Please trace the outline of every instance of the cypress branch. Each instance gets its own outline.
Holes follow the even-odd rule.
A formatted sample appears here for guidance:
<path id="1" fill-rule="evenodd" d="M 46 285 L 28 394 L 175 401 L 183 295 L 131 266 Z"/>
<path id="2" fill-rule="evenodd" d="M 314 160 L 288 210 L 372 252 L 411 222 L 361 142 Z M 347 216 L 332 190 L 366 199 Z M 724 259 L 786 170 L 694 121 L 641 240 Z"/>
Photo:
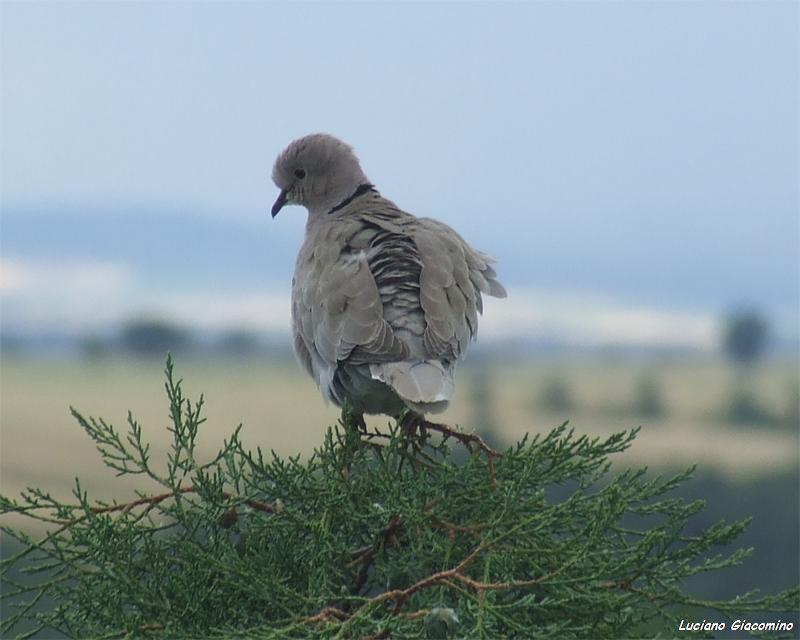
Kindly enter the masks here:
<path id="1" fill-rule="evenodd" d="M 715 524 L 699 535 L 686 535 L 686 524 L 703 506 L 702 501 L 686 502 L 668 495 L 691 476 L 693 468 L 672 478 L 646 477 L 643 469 L 611 474 L 609 457 L 632 446 L 637 429 L 602 438 L 577 437 L 565 423 L 544 436 L 527 437 L 502 453 L 491 450 L 482 439 L 433 423 L 421 423 L 414 432 L 393 423 L 386 432 L 360 432 L 349 426 L 346 413 L 308 460 L 245 449 L 238 427 L 209 461 L 198 460 L 196 444 L 201 433 L 203 402 L 186 399 L 168 358 L 165 380 L 173 440 L 163 472 L 157 470 L 138 422 L 129 414 L 125 430 L 71 410 L 109 469 L 119 476 L 133 474 L 151 478 L 162 490 L 109 504 L 92 502 L 76 480 L 73 502 L 60 502 L 41 489 L 29 489 L 18 498 L 0 497 L 0 514 L 17 513 L 46 524 L 50 531 L 38 541 L 9 526 L 2 530 L 21 544 L 21 551 L 2 561 L 2 575 L 8 615 L 0 624 L 0 634 L 57 630 L 72 637 L 381 638 L 397 637 L 544 638 L 647 637 L 675 633 L 679 620 L 692 610 L 716 610 L 721 620 L 755 612 L 797 611 L 800 589 L 766 596 L 752 592 L 728 601 L 706 601 L 682 590 L 685 577 L 742 564 L 751 550 L 722 551 L 746 528 L 747 521 Z M 568 497 L 554 500 L 547 491 L 557 484 L 571 488 Z M 467 449 L 468 459 L 458 462 L 449 446 Z"/>

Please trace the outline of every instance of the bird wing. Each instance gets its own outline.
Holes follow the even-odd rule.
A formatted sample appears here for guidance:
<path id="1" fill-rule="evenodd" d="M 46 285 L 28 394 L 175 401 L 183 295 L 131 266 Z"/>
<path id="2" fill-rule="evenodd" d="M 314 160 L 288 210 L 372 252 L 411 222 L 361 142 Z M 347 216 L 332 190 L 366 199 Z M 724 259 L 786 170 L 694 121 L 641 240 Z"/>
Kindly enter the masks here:
<path id="1" fill-rule="evenodd" d="M 293 285 L 292 311 L 295 349 L 299 359 L 325 393 L 330 396 L 333 378 L 340 363 L 373 365 L 373 375 L 383 379 L 391 374 L 399 363 L 409 359 L 412 351 L 411 344 L 422 343 L 422 354 L 415 345 L 413 359 L 452 361 L 461 358 L 478 329 L 477 314 L 482 311 L 482 293 L 503 298 L 507 294 L 496 278 L 490 257 L 473 249 L 450 227 L 435 220 L 409 216 L 394 209 L 387 213 L 371 211 L 369 217 L 353 215 L 319 227 L 309 234 L 298 256 Z"/>
<path id="2" fill-rule="evenodd" d="M 482 293 L 498 297 L 505 297 L 506 291 L 497 280 L 492 264 L 493 258 L 474 249 L 446 224 L 427 218 L 419 218 L 415 227 L 413 238 L 418 249 L 422 264 L 420 279 L 420 303 L 425 315 L 425 326 L 423 342 L 426 351 L 431 357 L 459 358 L 466 352 L 469 342 L 477 333 L 477 314 L 482 311 Z"/>
<path id="3" fill-rule="evenodd" d="M 292 312 L 296 351 L 301 362 L 324 389 L 328 387 L 339 362 L 372 363 L 401 360 L 408 355 L 408 348 L 393 332 L 383 316 L 383 306 L 375 279 L 370 269 L 365 250 L 349 243 L 361 230 L 351 223 L 330 225 L 308 238 L 298 257 L 293 286 Z"/>

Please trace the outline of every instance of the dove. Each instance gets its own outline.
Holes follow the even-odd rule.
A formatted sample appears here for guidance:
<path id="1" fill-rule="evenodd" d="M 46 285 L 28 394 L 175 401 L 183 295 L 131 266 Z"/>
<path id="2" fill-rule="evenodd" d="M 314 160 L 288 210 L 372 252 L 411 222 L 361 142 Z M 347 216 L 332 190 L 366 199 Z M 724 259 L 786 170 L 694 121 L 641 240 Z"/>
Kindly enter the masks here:
<path id="1" fill-rule="evenodd" d="M 352 147 L 333 136 L 321 133 L 308 135 L 291 142 L 276 158 L 271 177 L 280 191 L 271 211 L 273 219 L 286 205 L 300 205 L 308 209 L 305 238 L 297 256 L 292 284 L 291 313 L 294 352 L 303 368 L 313 378 L 325 399 L 341 407 L 347 406 L 363 422 L 363 414 L 384 414 L 395 417 L 443 412 L 453 396 L 456 366 L 464 357 L 478 330 L 478 313 L 482 314 L 482 294 L 504 298 L 507 292 L 498 281 L 491 257 L 473 248 L 451 227 L 435 219 L 411 215 L 383 196 L 365 175 Z"/>

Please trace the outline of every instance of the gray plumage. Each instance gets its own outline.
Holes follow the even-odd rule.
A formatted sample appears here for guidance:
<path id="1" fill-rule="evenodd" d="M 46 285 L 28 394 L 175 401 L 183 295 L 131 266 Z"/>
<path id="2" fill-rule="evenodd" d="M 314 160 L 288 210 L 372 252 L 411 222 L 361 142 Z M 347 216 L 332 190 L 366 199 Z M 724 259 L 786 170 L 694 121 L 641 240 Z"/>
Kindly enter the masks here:
<path id="1" fill-rule="evenodd" d="M 446 410 L 454 389 L 454 375 L 457 362 L 465 356 L 469 343 L 476 336 L 482 305 L 481 293 L 503 298 L 507 294 L 496 278 L 491 258 L 468 245 L 452 228 L 434 219 L 414 217 L 380 195 L 364 174 L 350 146 L 327 134 L 313 134 L 292 142 L 276 159 L 272 178 L 281 191 L 272 209 L 273 218 L 286 203 L 304 205 L 308 211 L 305 239 L 298 255 L 292 287 L 292 324 L 295 354 L 327 399 L 340 406 L 346 401 L 358 413 L 398 415 L 407 408 L 421 414 Z"/>

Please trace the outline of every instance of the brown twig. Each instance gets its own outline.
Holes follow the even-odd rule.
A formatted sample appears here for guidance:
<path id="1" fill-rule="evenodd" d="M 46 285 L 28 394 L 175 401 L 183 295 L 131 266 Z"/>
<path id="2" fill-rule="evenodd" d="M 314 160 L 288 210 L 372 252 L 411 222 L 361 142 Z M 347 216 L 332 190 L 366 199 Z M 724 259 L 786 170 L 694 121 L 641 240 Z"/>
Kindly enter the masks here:
<path id="1" fill-rule="evenodd" d="M 492 487 L 496 487 L 496 476 L 494 464 L 494 458 L 502 457 L 502 454 L 488 446 L 482 437 L 476 433 L 469 434 L 461 432 L 444 424 L 430 422 L 423 419 L 418 424 L 419 428 L 426 429 L 438 432 L 444 435 L 445 440 L 449 437 L 456 439 L 460 442 L 471 452 L 473 451 L 473 445 L 475 445 L 486 454 Z"/>
<path id="2" fill-rule="evenodd" d="M 173 491 L 148 496 L 144 496 L 132 501 L 112 505 L 89 507 L 90 514 L 100 514 L 119 511 L 123 513 L 128 513 L 137 507 L 146 505 L 149 510 L 164 501 L 181 494 L 198 493 L 198 488 L 193 485 L 179 487 Z M 281 511 L 280 507 L 258 500 L 248 499 L 243 502 L 253 509 L 262 512 L 275 514 Z M 88 513 L 71 520 L 61 521 L 62 526 L 54 535 L 79 523 L 88 518 Z M 227 499 L 237 499 L 233 494 L 223 491 L 222 496 Z"/>
<path id="3" fill-rule="evenodd" d="M 406 589 L 398 589 L 384 592 L 372 598 L 365 603 L 356 611 L 354 615 L 368 607 L 381 602 L 394 599 L 395 605 L 393 612 L 397 614 L 410 596 L 421 590 L 440 583 L 444 581 L 461 575 L 461 571 L 474 561 L 485 547 L 485 545 L 479 545 L 466 557 L 457 565 L 452 569 L 440 571 L 420 580 Z"/>
<path id="4" fill-rule="evenodd" d="M 406 433 L 413 434 L 416 429 L 424 435 L 427 430 L 435 431 L 443 435 L 445 440 L 452 438 L 457 440 L 472 453 L 475 446 L 486 454 L 492 486 L 496 486 L 496 476 L 494 462 L 494 458 L 502 457 L 501 453 L 491 448 L 478 433 L 464 433 L 445 424 L 430 422 L 418 414 L 408 413 L 402 421 L 402 426 Z M 364 430 L 361 435 L 366 439 L 379 438 L 391 439 L 391 435 L 382 433 L 376 430 L 372 431 Z M 423 451 L 418 452 L 433 462 Z"/>
<path id="5" fill-rule="evenodd" d="M 373 544 L 361 548 L 354 553 L 354 558 L 350 565 L 361 564 L 371 561 L 382 543 L 386 546 L 392 546 L 396 541 L 396 535 L 403 526 L 403 521 L 402 517 L 396 515 L 391 517 L 386 527 L 381 531 Z"/>
<path id="6" fill-rule="evenodd" d="M 445 439 L 449 437 L 456 439 L 464 445 L 468 450 L 473 451 L 472 445 L 476 445 L 491 459 L 497 457 L 502 457 L 502 454 L 489 447 L 480 435 L 474 433 L 470 434 L 459 431 L 447 425 L 443 424 L 430 422 L 426 420 L 419 421 L 419 427 L 435 431 L 444 435 Z"/>
<path id="7" fill-rule="evenodd" d="M 606 581 L 599 583 L 599 587 L 610 589 L 617 589 L 639 595 L 652 602 L 655 602 L 659 599 L 657 595 L 643 589 L 633 586 L 633 581 L 639 576 L 637 575 L 627 579 L 619 581 Z"/>
<path id="8" fill-rule="evenodd" d="M 438 463 L 437 461 L 422 450 L 416 443 L 412 443 L 413 449 L 413 455 L 406 457 L 411 463 L 417 465 L 431 469 L 435 467 Z M 385 450 L 386 446 L 370 441 L 374 438 L 382 438 L 388 440 L 392 439 L 391 434 L 382 433 L 376 429 L 372 431 L 364 431 L 361 433 L 362 441 L 373 448 L 377 451 Z"/>
<path id="9" fill-rule="evenodd" d="M 349 618 L 349 613 L 335 607 L 325 607 L 313 616 L 310 616 L 303 618 L 302 622 L 310 624 L 332 622 L 342 622 Z"/>
<path id="10" fill-rule="evenodd" d="M 488 526 L 489 524 L 481 523 L 470 525 L 461 525 L 433 516 L 431 521 L 434 526 L 436 526 L 447 529 L 449 540 L 454 541 L 458 533 L 462 533 L 477 534 Z"/>
<path id="11" fill-rule="evenodd" d="M 407 620 L 413 620 L 423 618 L 428 615 L 430 611 L 427 609 L 422 609 L 417 611 L 400 614 L 401 617 Z"/>
<path id="12" fill-rule="evenodd" d="M 149 624 L 144 624 L 139 627 L 139 631 L 143 632 L 154 631 L 158 631 L 163 630 L 164 626 L 159 623 L 147 623 Z"/>
<path id="13" fill-rule="evenodd" d="M 376 604 L 387 601 L 394 601 L 394 606 L 392 612 L 396 615 L 402 615 L 400 611 L 410 597 L 419 591 L 433 586 L 442 585 L 458 589 L 455 582 L 459 582 L 475 590 L 481 596 L 488 590 L 505 590 L 517 588 L 526 588 L 540 584 L 552 578 L 572 564 L 574 560 L 569 562 L 555 570 L 540 577 L 526 580 L 512 580 L 501 582 L 484 582 L 473 579 L 463 573 L 464 569 L 472 563 L 485 549 L 494 543 L 479 544 L 475 549 L 453 568 L 437 572 L 424 578 L 404 589 L 398 589 L 384 592 L 364 602 L 360 608 L 354 612 L 350 618 L 357 617 L 362 612 Z"/>
<path id="14" fill-rule="evenodd" d="M 388 524 L 379 534 L 373 544 L 362 548 L 357 551 L 350 565 L 360 565 L 357 575 L 355 585 L 353 586 L 352 593 L 358 594 L 366 582 L 369 570 L 373 562 L 375 554 L 382 547 L 387 548 L 397 543 L 397 535 L 404 525 L 402 517 L 396 515 L 391 517 Z"/>
<path id="15" fill-rule="evenodd" d="M 117 511 L 121 511 L 127 513 L 137 506 L 146 505 L 152 507 L 167 499 L 179 494 L 188 493 L 196 491 L 195 486 L 178 487 L 175 491 L 149 496 L 145 496 L 133 501 L 108 506 L 98 507 L 92 507 L 89 509 L 91 513 L 96 514 L 107 513 Z"/>

